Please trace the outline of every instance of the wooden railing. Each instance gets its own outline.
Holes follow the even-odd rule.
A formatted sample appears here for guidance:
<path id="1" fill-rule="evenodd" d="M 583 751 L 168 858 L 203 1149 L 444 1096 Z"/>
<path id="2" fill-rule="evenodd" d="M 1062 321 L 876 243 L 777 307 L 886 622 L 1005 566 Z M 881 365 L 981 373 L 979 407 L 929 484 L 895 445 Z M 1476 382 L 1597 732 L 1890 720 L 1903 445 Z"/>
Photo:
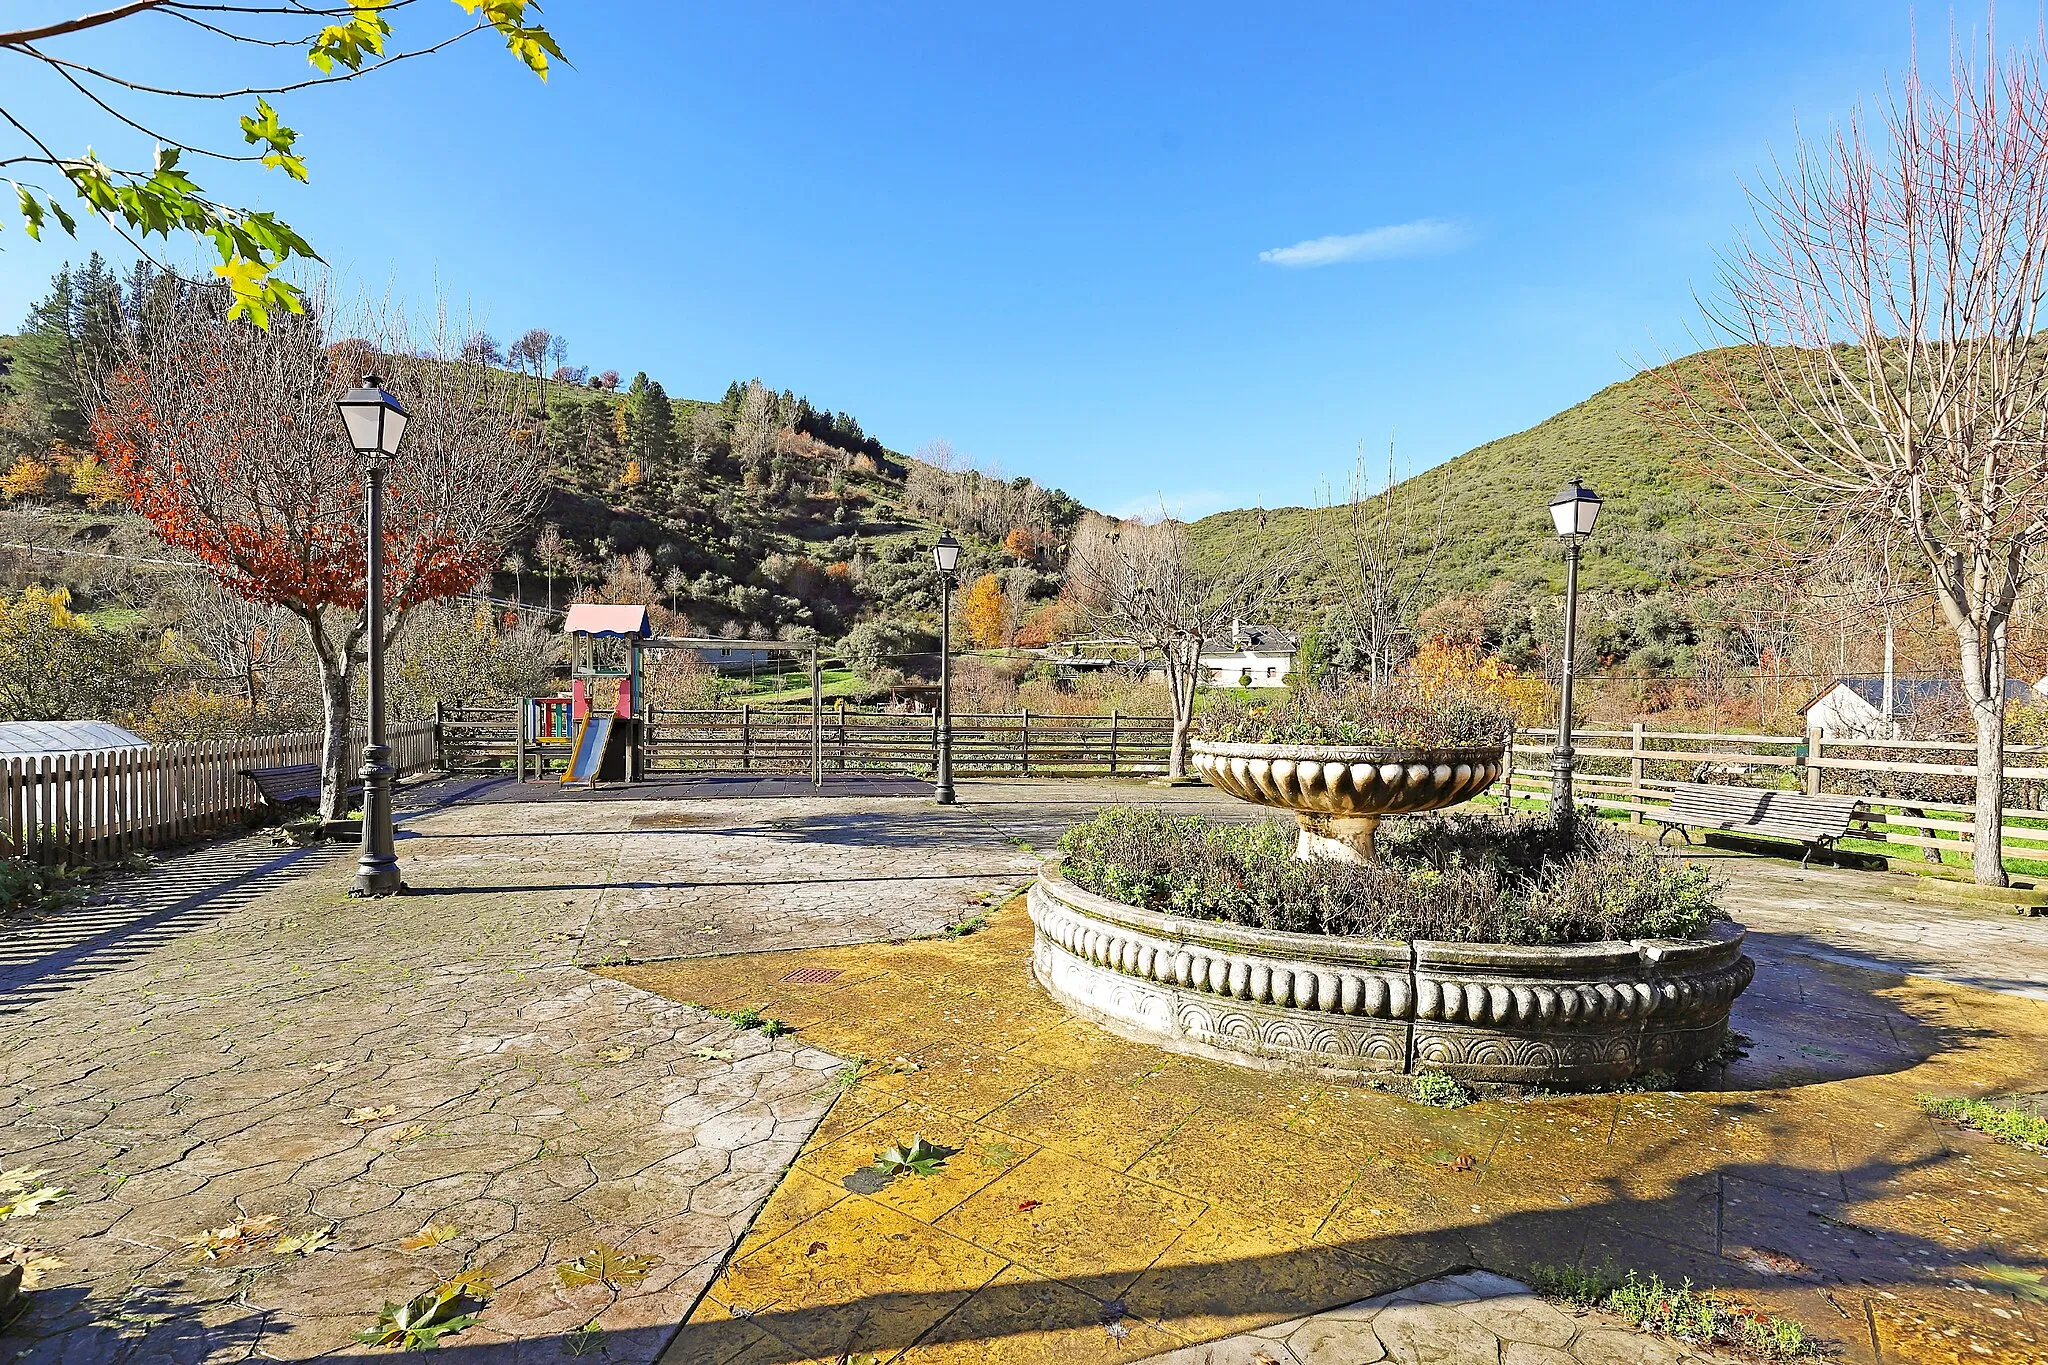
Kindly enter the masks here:
<path id="1" fill-rule="evenodd" d="M 649 773 L 716 770 L 810 772 L 815 742 L 824 773 L 889 771 L 928 774 L 937 762 L 939 727 L 935 714 L 904 714 L 837 706 L 827 707 L 815 728 L 808 709 L 742 707 L 710 711 L 650 711 L 645 753 Z M 954 715 L 952 726 L 953 765 L 957 775 L 1048 776 L 1149 775 L 1166 771 L 1171 729 L 1170 718 L 1112 713 L 1103 717 L 1022 712 Z"/>
<path id="2" fill-rule="evenodd" d="M 165 745 L 146 750 L 10 757 L 0 763 L 0 837 L 11 854 L 47 864 L 95 865 L 114 862 L 147 849 L 181 842 L 235 825 L 258 804 L 258 792 L 240 770 L 320 762 L 323 737 L 316 731 L 214 743 Z M 437 762 L 434 723 L 422 721 L 395 724 L 388 730 L 395 765 L 402 774 L 432 768 Z M 351 746 L 360 747 L 365 737 L 352 735 Z"/>
<path id="3" fill-rule="evenodd" d="M 1581 729 L 1574 732 L 1574 798 L 1579 803 L 1626 815 L 1633 823 L 1655 822 L 1669 805 L 1671 787 L 1691 782 L 1858 795 L 1867 811 L 1852 828 L 1852 835 L 1919 850 L 1927 861 L 1968 861 L 1973 851 L 1974 744 L 1969 741 L 1885 740 L 1825 740 L 1803 736 L 1654 731 L 1639 723 L 1628 729 Z M 2048 809 L 2012 801 L 2015 791 L 2048 800 L 2048 746 L 2008 745 L 2006 803 L 2002 808 L 2002 839 L 2006 857 L 2048 861 Z M 1512 795 L 1516 801 L 1549 803 L 1554 729 L 1518 731 L 1513 746 Z M 1961 800 L 1942 800 L 1927 793 L 1933 780 L 1946 780 Z"/>

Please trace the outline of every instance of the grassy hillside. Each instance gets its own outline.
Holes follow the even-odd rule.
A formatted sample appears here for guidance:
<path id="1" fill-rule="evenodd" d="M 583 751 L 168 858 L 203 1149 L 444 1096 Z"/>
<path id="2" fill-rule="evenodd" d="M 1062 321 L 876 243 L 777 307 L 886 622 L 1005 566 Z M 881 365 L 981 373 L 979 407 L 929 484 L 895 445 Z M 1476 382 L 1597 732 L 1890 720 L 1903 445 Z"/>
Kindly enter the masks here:
<path id="1" fill-rule="evenodd" d="M 1562 591 L 1563 565 L 1546 504 L 1576 474 L 1605 499 L 1597 533 L 1586 548 L 1581 584 L 1589 590 L 1641 594 L 1706 585 L 1736 570 L 1753 538 L 1747 515 L 1735 494 L 1706 474 L 1698 453 L 1671 429 L 1669 377 L 1652 370 L 1610 387 L 1533 427 L 1474 449 L 1396 486 L 1391 513 L 1400 543 L 1427 584 L 1427 597 L 1513 588 L 1521 595 Z M 1237 510 L 1208 517 L 1192 526 L 1193 544 L 1209 562 L 1239 565 L 1305 539 L 1319 547 L 1309 574 L 1320 602 L 1335 603 L 1357 592 L 1347 508 Z"/>

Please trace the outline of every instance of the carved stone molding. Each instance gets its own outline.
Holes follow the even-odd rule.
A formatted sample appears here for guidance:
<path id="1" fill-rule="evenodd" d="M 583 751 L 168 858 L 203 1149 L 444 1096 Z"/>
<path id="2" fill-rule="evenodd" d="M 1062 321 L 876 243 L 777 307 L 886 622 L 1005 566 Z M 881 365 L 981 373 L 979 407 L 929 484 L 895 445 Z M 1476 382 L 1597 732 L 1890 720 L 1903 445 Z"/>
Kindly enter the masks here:
<path id="1" fill-rule="evenodd" d="M 1421 749 L 1362 746 L 1251 744 L 1196 741 L 1190 746 L 1194 767 L 1207 781 L 1236 798 L 1292 811 L 1301 829 L 1298 851 L 1301 857 L 1326 857 L 1350 861 L 1371 860 L 1373 832 L 1383 815 L 1432 810 L 1460 803 L 1488 789 L 1500 777 L 1504 755 L 1500 746 Z"/>
<path id="2" fill-rule="evenodd" d="M 1109 900 L 1071 884 L 1048 865 L 1027 897 L 1035 929 L 1034 972 L 1041 984 L 1068 1007 L 1125 1035 L 1178 1050 L 1268 1068 L 1355 1078 L 1364 1073 L 1439 1070 L 1471 1082 L 1564 1085 L 1616 1084 L 1648 1069 L 1678 1072 L 1710 1057 L 1720 1044 L 1732 1003 L 1754 975 L 1739 929 L 1708 941 L 1645 940 L 1550 947 L 1366 940 L 1278 932 L 1169 916 Z"/>

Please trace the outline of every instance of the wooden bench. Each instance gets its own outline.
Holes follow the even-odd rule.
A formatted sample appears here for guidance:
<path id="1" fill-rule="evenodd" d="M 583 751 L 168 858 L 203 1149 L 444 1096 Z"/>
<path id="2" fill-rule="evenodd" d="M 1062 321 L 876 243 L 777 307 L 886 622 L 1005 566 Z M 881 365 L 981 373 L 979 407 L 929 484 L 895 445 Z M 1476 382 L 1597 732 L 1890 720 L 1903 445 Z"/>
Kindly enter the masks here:
<path id="1" fill-rule="evenodd" d="M 1803 868 L 1817 849 L 1830 847 L 1846 835 L 1863 802 L 1849 795 L 1820 795 L 1725 786 L 1683 784 L 1672 787 L 1669 809 L 1654 817 L 1660 826 L 1659 843 L 1676 830 L 1690 843 L 1689 828 L 1760 834 L 1795 840 L 1804 845 Z"/>
<path id="2" fill-rule="evenodd" d="M 239 772 L 255 784 L 265 806 L 281 810 L 296 805 L 318 802 L 321 789 L 321 768 L 316 763 L 263 768 L 244 769 Z M 363 784 L 357 780 L 347 790 L 352 801 L 363 792 Z"/>

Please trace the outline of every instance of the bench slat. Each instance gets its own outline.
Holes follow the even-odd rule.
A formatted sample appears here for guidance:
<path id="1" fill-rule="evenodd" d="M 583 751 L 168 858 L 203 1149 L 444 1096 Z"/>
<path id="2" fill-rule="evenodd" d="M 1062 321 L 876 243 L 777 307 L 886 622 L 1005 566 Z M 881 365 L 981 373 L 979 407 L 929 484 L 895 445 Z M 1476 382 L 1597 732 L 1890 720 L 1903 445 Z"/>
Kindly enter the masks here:
<path id="1" fill-rule="evenodd" d="M 1737 832 L 1752 832 L 1792 839 L 1811 845 L 1829 844 L 1846 836 L 1863 803 L 1856 796 L 1821 795 L 1690 784 L 1673 786 L 1669 808 L 1656 818 L 1668 828 L 1695 827 Z"/>

